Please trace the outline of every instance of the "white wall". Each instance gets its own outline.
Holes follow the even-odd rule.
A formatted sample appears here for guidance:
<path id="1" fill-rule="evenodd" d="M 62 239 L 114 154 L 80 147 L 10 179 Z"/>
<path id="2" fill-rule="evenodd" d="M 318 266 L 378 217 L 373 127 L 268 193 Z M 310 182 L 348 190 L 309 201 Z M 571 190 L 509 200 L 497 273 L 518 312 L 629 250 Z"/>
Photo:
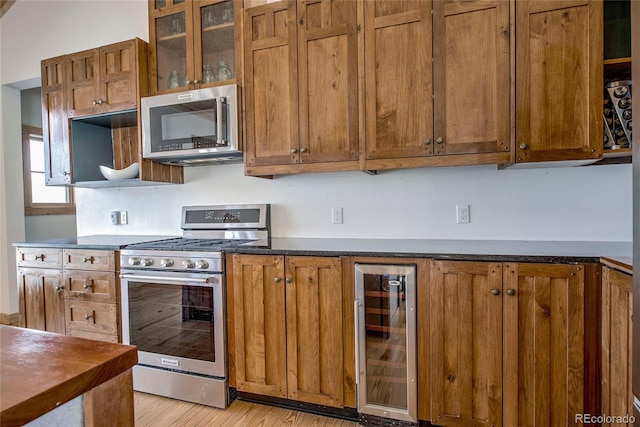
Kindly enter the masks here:
<path id="1" fill-rule="evenodd" d="M 25 240 L 25 224 L 22 182 L 21 139 L 21 113 L 20 90 L 32 88 L 40 85 L 40 60 L 137 37 L 148 41 L 147 4 L 145 0 L 124 1 L 114 0 L 85 1 L 81 0 L 60 1 L 20 0 L 13 5 L 0 21 L 0 82 L 3 91 L 0 96 L 2 123 L 0 134 L 0 150 L 3 154 L 0 170 L 0 281 L 0 313 L 13 313 L 17 311 L 17 287 L 15 269 L 15 255 L 12 242 Z M 33 224 L 37 231 L 43 224 Z"/>
<path id="2" fill-rule="evenodd" d="M 467 239 L 594 240 L 631 241 L 631 165 L 498 171 L 493 167 L 434 168 L 384 172 L 375 177 L 359 172 L 294 175 L 268 180 L 243 176 L 242 165 L 219 165 L 185 169 L 186 184 L 179 185 L 110 189 L 77 189 L 77 226 L 79 235 L 112 233 L 117 234 L 179 234 L 180 206 L 191 204 L 268 202 L 273 204 L 273 236 L 442 238 Z M 148 41 L 147 1 L 36 1 L 22 0 L 15 3 L 2 20 L 1 83 L 6 84 L 39 78 L 39 60 L 138 36 Z M 455 225 L 455 207 L 457 203 L 471 204 L 471 225 Z M 108 222 L 110 210 L 129 210 L 130 225 L 113 226 Z M 344 225 L 330 225 L 330 207 L 344 207 Z M 3 114 L 14 106 L 2 99 Z M 5 219 L 11 228 L 13 218 Z M 7 200 L 1 202 L 7 208 Z"/>
<path id="3" fill-rule="evenodd" d="M 631 241 L 631 164 L 624 165 L 565 168 L 513 170 L 497 170 L 495 166 L 457 167 L 388 171 L 372 176 L 359 172 L 289 175 L 271 180 L 244 176 L 242 165 L 199 166 L 185 169 L 185 184 L 181 185 L 110 189 L 81 189 L 77 190 L 78 210 L 78 234 L 180 234 L 180 206 L 192 204 L 242 203 L 272 203 L 272 234 L 277 237 L 346 237 L 466 239 L 583 240 Z M 455 204 L 470 204 L 471 224 L 455 224 Z M 128 210 L 130 224 L 114 226 L 109 223 L 110 210 Z M 344 207 L 344 225 L 331 225 L 331 207 Z"/>

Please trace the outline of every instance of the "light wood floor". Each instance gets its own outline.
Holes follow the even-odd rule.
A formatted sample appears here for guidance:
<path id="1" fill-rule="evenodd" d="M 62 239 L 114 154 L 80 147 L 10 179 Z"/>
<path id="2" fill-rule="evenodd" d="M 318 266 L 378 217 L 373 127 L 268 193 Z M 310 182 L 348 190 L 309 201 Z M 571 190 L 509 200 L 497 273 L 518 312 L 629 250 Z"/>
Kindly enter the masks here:
<path id="1" fill-rule="evenodd" d="M 135 418 L 135 425 L 139 427 L 146 426 L 160 427 L 169 426 L 185 426 L 262 427 L 304 427 L 309 426 L 326 427 L 351 427 L 358 426 L 358 423 L 296 411 L 236 400 L 227 409 L 223 410 L 202 405 L 190 403 L 139 392 L 134 392 Z"/>

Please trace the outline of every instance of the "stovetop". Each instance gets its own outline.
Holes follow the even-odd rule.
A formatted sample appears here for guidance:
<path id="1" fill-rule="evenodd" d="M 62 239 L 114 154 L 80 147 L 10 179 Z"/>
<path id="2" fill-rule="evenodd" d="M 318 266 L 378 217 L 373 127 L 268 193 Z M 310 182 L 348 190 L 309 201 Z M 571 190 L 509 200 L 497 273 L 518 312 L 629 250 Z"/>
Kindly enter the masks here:
<path id="1" fill-rule="evenodd" d="M 145 242 L 127 245 L 125 249 L 132 250 L 160 250 L 183 251 L 204 251 L 211 252 L 220 251 L 226 248 L 239 245 L 253 241 L 252 239 L 217 239 L 195 238 L 175 238 L 164 240 Z"/>

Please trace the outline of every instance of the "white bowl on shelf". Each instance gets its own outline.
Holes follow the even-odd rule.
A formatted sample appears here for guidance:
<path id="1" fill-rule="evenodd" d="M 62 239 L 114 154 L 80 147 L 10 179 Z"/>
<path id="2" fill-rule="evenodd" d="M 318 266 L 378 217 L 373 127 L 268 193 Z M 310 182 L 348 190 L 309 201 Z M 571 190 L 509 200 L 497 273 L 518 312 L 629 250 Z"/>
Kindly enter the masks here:
<path id="1" fill-rule="evenodd" d="M 129 166 L 125 168 L 120 170 L 116 170 L 105 166 L 100 165 L 100 170 L 104 177 L 108 180 L 117 180 L 130 179 L 134 178 L 138 176 L 139 170 L 139 163 L 134 163 Z"/>

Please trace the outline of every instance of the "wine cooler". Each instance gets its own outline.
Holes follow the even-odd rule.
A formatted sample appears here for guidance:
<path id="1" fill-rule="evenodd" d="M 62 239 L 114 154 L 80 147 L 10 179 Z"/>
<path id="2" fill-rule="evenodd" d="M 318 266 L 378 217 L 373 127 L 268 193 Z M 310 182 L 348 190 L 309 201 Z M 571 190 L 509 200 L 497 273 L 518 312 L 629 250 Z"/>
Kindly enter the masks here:
<path id="1" fill-rule="evenodd" d="M 417 425 L 416 311 L 416 265 L 397 265 L 355 264 L 356 300 L 354 304 L 355 312 L 357 404 L 361 425 Z"/>

